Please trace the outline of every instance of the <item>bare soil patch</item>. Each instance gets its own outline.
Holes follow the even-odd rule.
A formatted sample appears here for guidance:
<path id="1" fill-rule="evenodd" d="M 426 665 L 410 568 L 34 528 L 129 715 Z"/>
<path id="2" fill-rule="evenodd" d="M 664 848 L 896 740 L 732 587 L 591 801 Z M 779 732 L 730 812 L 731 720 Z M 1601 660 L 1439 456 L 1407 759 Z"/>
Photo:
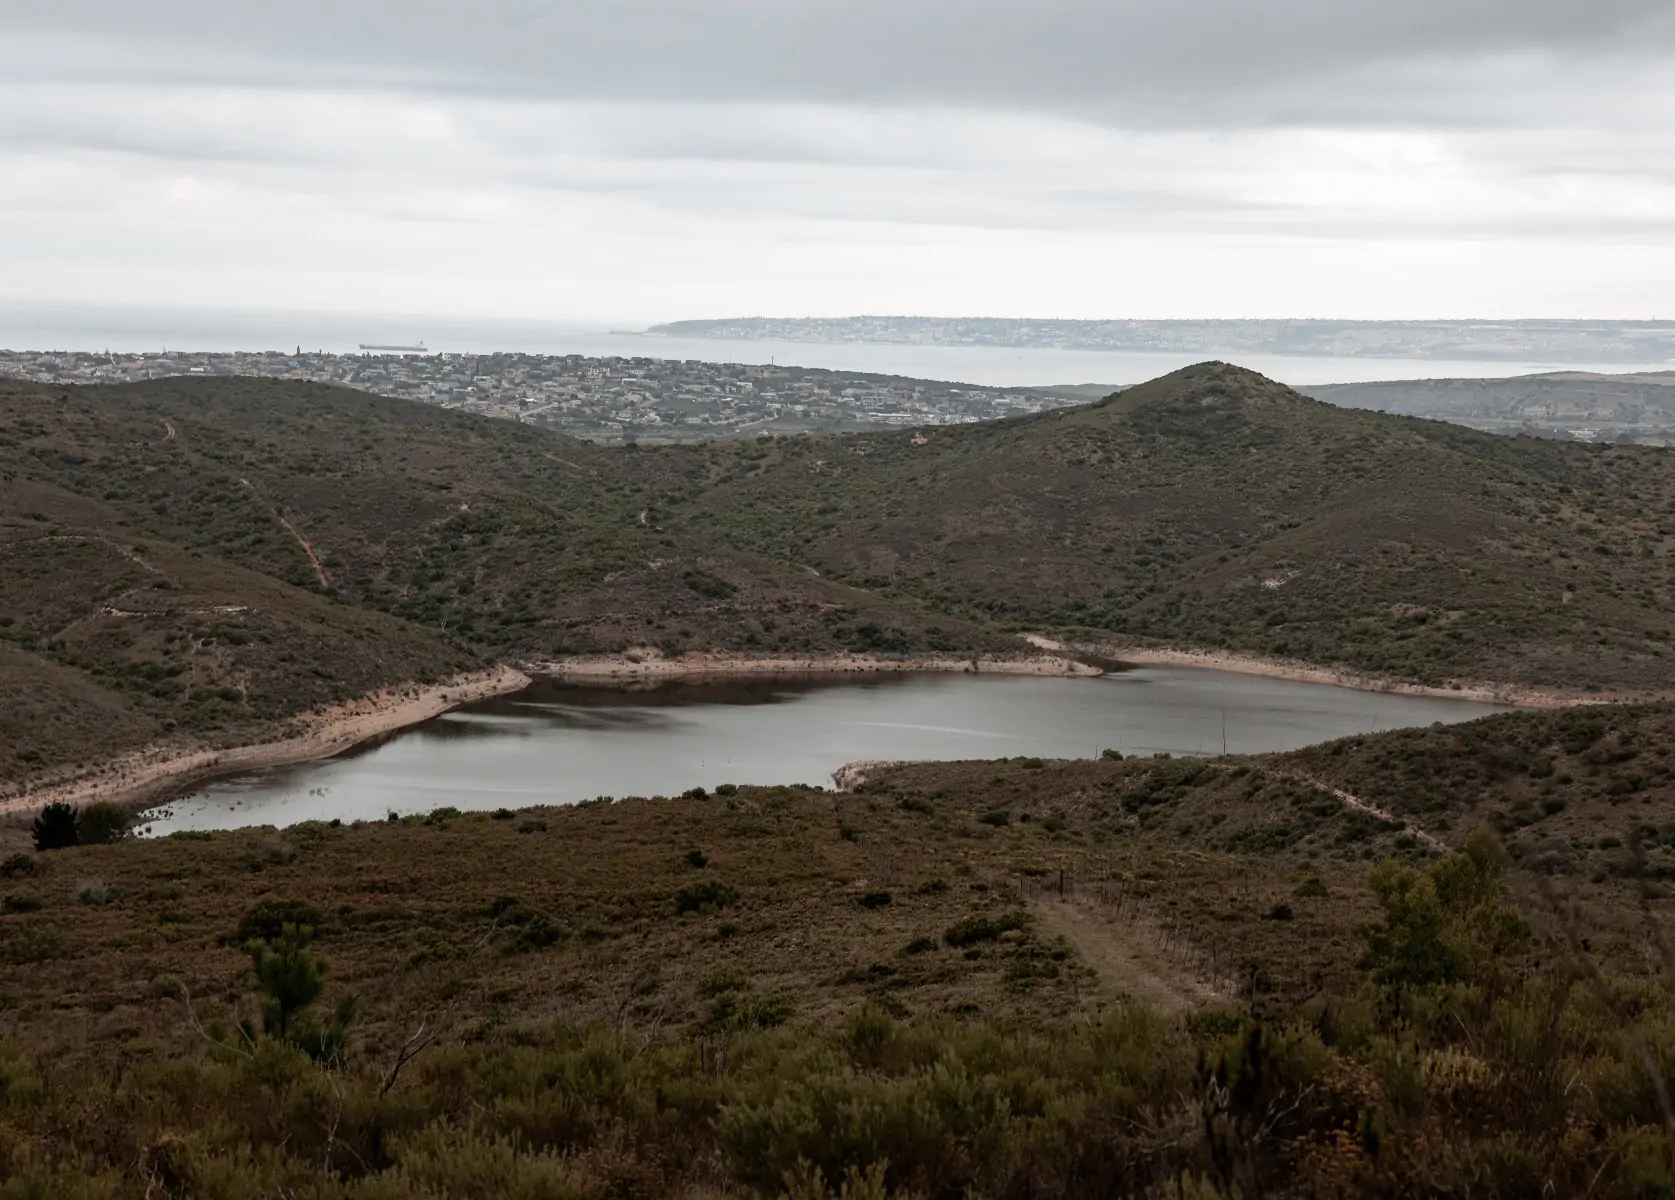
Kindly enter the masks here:
<path id="1" fill-rule="evenodd" d="M 1197 977 L 1185 963 L 1172 959 L 1157 931 L 1140 920 L 1124 920 L 1116 914 L 1073 899 L 1039 899 L 1031 905 L 1046 930 L 1065 939 L 1108 990 L 1132 997 L 1161 1012 L 1171 1014 L 1226 998 L 1209 983 Z"/>

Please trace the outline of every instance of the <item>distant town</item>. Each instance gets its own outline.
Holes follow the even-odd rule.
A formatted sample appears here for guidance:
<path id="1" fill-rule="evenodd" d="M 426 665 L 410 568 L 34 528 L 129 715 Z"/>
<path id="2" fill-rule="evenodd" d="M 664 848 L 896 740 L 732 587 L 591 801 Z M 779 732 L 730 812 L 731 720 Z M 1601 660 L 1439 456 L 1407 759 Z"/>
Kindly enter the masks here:
<path id="1" fill-rule="evenodd" d="M 1087 401 L 1087 389 L 1008 389 L 790 366 L 724 364 L 658 359 L 517 354 L 309 353 L 298 352 L 97 354 L 0 351 L 0 375 L 46 384 L 109 384 L 179 376 L 231 376 L 323 382 L 527 423 L 601 441 L 690 440 L 755 433 L 853 430 L 976 422 Z"/>
<path id="2" fill-rule="evenodd" d="M 1085 350 L 1182 352 L 1214 357 L 1231 353 L 1456 360 L 1550 360 L 1567 363 L 1675 364 L 1675 321 L 1508 320 L 1495 321 L 1171 320 L 1082 320 L 884 316 L 855 316 L 836 318 L 741 318 L 681 321 L 650 327 L 651 335 L 749 340 L 1019 347 Z"/>
<path id="3" fill-rule="evenodd" d="M 526 423 L 605 443 L 688 441 L 779 433 L 852 431 L 984 421 L 1091 402 L 1120 389 L 1113 385 L 1001 388 L 813 368 L 623 357 L 373 352 L 357 354 L 292 352 L 95 354 L 0 351 L 0 376 L 48 384 L 111 384 L 181 376 L 251 377 L 328 383 Z M 1606 375 L 1572 371 L 1501 379 L 1442 379 L 1303 386 L 1298 391 L 1333 404 L 1449 421 L 1489 431 L 1570 440 L 1675 445 L 1675 372 Z"/>

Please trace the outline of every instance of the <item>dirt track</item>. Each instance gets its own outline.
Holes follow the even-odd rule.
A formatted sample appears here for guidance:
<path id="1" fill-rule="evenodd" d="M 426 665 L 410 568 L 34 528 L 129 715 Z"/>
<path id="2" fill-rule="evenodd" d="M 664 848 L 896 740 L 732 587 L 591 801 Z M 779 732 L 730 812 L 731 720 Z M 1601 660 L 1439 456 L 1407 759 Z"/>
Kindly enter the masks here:
<path id="1" fill-rule="evenodd" d="M 1045 931 L 1062 936 L 1109 990 L 1134 997 L 1161 1012 L 1174 1013 L 1224 998 L 1209 984 L 1169 956 L 1145 924 L 1118 921 L 1113 914 L 1069 900 L 1043 898 L 1031 904 Z"/>

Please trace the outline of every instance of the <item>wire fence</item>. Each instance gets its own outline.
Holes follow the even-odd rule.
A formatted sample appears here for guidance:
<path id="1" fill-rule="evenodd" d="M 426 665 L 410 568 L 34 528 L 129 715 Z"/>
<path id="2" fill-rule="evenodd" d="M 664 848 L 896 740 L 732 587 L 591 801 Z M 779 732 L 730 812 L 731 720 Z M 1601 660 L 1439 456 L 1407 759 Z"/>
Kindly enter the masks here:
<path id="1" fill-rule="evenodd" d="M 1059 902 L 1077 905 L 1111 927 L 1116 942 L 1141 959 L 1156 955 L 1164 971 L 1191 977 L 1201 990 L 1225 999 L 1249 998 L 1261 983 L 1255 968 L 1246 964 L 1237 938 L 1208 935 L 1151 897 L 1148 883 L 1102 859 L 1066 858 L 1051 867 L 1020 872 L 1012 877 L 1010 888 L 1021 902 Z"/>

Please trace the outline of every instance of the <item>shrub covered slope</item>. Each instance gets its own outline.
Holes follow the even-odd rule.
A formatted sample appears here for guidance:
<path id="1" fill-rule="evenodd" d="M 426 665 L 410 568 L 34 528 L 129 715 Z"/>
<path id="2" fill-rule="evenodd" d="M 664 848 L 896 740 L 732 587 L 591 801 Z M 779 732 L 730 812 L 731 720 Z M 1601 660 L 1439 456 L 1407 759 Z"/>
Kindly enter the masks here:
<path id="1" fill-rule="evenodd" d="M 323 386 L 249 380 L 169 380 L 103 390 L 0 385 L 0 649 L 8 661 L 1 779 L 167 737 L 236 741 L 307 705 L 484 663 L 656 645 L 667 651 L 943 653 L 1007 650 L 1027 628 L 1105 644 L 1153 642 L 1279 655 L 1435 685 L 1466 678 L 1574 690 L 1666 690 L 1675 622 L 1669 567 L 1675 480 L 1666 451 L 1501 438 L 1439 423 L 1330 408 L 1239 368 L 1206 363 L 1094 405 L 997 423 L 828 438 L 798 437 L 680 447 L 610 449 L 521 426 Z"/>
<path id="2" fill-rule="evenodd" d="M 0 1195 L 88 1197 L 803 1197 L 1661 1196 L 1675 1186 L 1675 1137 L 1660 1089 L 1675 1068 L 1675 1000 L 1664 963 L 1569 907 L 1586 879 L 1534 875 L 1484 832 L 1449 831 L 1447 853 L 1385 827 L 1357 831 L 1301 782 L 1302 805 L 1264 787 L 1335 761 L 1342 777 L 1409 747 L 1392 735 L 1337 750 L 1252 760 L 943 764 L 879 775 L 856 794 L 750 788 L 577 807 L 172 837 L 0 858 Z M 1480 742 L 1432 745 L 1460 816 L 1492 804 L 1500 784 L 1473 778 Z M 1611 877 L 1649 945 L 1663 904 L 1643 877 Z M 1309 836 L 1254 842 L 1237 831 L 1279 807 Z M 1518 736 L 1541 747 L 1559 726 Z"/>

